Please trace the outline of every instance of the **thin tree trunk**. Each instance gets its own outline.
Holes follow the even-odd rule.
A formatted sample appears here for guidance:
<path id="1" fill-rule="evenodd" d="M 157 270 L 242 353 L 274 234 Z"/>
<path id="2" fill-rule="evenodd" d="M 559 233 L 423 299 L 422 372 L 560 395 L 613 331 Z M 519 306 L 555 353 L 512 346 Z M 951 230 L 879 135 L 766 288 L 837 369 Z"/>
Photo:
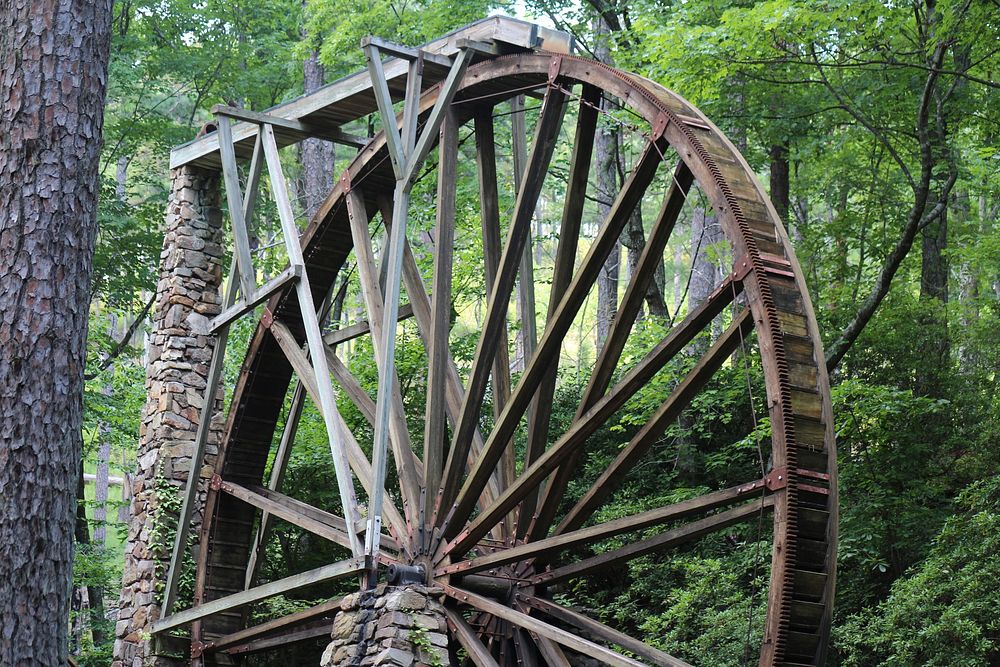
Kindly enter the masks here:
<path id="1" fill-rule="evenodd" d="M 790 179 L 788 155 L 788 144 L 775 144 L 769 149 L 770 161 L 770 197 L 782 223 L 787 227 L 789 223 L 790 189 Z"/>
<path id="2" fill-rule="evenodd" d="M 307 219 L 311 219 L 322 202 L 333 188 L 335 163 L 335 147 L 333 143 L 320 139 L 311 138 L 301 142 L 300 155 L 303 173 L 302 184 L 303 208 Z M 325 84 L 325 70 L 319 59 L 318 50 L 313 50 L 304 63 L 304 93 L 309 94 L 314 92 Z"/>
<path id="3" fill-rule="evenodd" d="M 99 162 L 110 43 L 111 1 L 11 0 L 0 9 L 0 207 L 0 434 L 0 583 L 0 665 L 65 665 L 67 657 L 66 620 L 70 611 L 75 497 L 73 490 L 80 473 L 83 378 L 97 206 Z"/>
<path id="4" fill-rule="evenodd" d="M 599 220 L 604 221 L 610 212 L 612 203 L 618 191 L 618 158 L 619 139 L 617 126 L 603 122 L 599 127 L 595 138 L 596 178 Z M 620 239 L 613 248 L 599 274 L 597 282 L 598 298 L 596 321 L 596 347 L 599 351 L 607 337 L 617 309 L 618 288 L 621 250 Z M 613 64 L 609 47 L 610 29 L 604 18 L 599 17 L 594 21 L 595 43 L 595 55 L 598 60 L 609 65 Z M 602 98 L 602 108 L 607 108 L 608 101 Z"/>

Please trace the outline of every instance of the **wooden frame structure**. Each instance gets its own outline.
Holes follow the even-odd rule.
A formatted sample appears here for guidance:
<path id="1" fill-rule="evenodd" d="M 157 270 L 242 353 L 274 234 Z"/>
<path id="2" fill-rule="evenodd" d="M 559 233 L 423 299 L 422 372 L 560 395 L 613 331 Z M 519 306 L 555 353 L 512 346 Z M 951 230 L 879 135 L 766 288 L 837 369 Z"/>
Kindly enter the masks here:
<path id="1" fill-rule="evenodd" d="M 836 539 L 836 466 L 829 392 L 818 331 L 799 266 L 780 221 L 745 160 L 719 130 L 687 101 L 654 83 L 572 55 L 569 37 L 510 19 L 492 17 L 417 49 L 366 39 L 367 70 L 264 114 L 217 106 L 218 131 L 175 150 L 170 162 L 222 168 L 235 247 L 223 312 L 211 325 L 217 340 L 205 397 L 216 395 L 230 325 L 266 301 L 236 387 L 200 531 L 194 606 L 173 611 L 196 494 L 198 464 L 192 467 L 156 634 L 189 625 L 196 664 L 319 636 L 334 608 L 328 603 L 247 629 L 245 607 L 255 601 L 316 583 L 363 573 L 363 585 L 374 586 L 384 564 L 416 565 L 447 593 L 450 635 L 475 665 L 569 664 L 566 651 L 583 653 L 610 665 L 688 664 L 555 600 L 548 593 L 560 585 L 746 522 L 770 517 L 774 540 L 765 626 L 759 652 L 761 665 L 823 665 L 833 597 Z M 594 515 L 718 371 L 753 337 L 757 339 L 771 425 L 770 468 L 736 486 L 611 521 L 594 522 Z M 695 185 L 705 194 L 729 241 L 733 263 L 726 277 L 631 368 L 618 367 L 633 325 L 688 194 Z M 662 203 L 568 430 L 549 434 L 560 347 L 636 207 L 653 196 Z M 449 344 L 460 127 L 469 125 L 475 138 L 485 278 L 490 291 L 472 365 L 460 373 Z M 602 100 L 614 100 L 634 118 L 642 149 L 581 260 L 578 245 Z M 698 359 L 581 498 L 569 498 L 566 489 L 592 436 L 669 363 L 695 348 Z M 310 135 L 361 148 L 301 237 L 289 201 L 277 150 Z M 339 515 L 283 495 L 280 485 L 306 398 L 313 400 L 326 426 L 340 500 Z M 570 160 L 547 315 L 538 322 L 530 250 L 532 218 L 571 106 L 575 108 Z M 344 560 L 261 585 L 256 580 L 269 526 L 277 517 L 344 548 Z M 427 349 L 427 393 L 422 450 L 412 442 L 394 362 L 397 322 L 412 317 Z M 258 287 L 247 232 L 265 164 L 289 260 L 287 270 Z M 409 195 L 427 157 L 437 147 L 436 227 L 431 284 L 426 285 L 406 236 Z M 352 253 L 369 320 L 344 330 L 324 333 L 320 321 L 337 277 Z M 504 240 L 498 187 L 494 107 L 512 103 L 516 190 Z M 332 346 L 371 334 L 378 372 L 378 395 L 370 397 Z M 335 385 L 359 410 L 374 430 L 370 459 L 337 410 Z M 510 301 L 517 290 L 525 369 L 513 384 L 507 355 Z M 341 130 L 342 124 L 378 111 L 384 132 L 364 141 Z M 519 147 L 525 93 L 541 100 L 530 142 Z M 213 402 L 205 400 L 195 458 L 202 461 Z M 269 451 L 293 377 L 297 378 L 277 450 Z M 370 224 L 380 216 L 384 232 L 381 257 L 376 257 Z M 384 481 L 391 458 L 400 488 L 387 492 Z M 514 443 L 523 426 L 525 458 L 517 462 Z M 607 538 L 627 536 L 625 547 L 598 548 Z M 249 157 L 247 183 L 241 184 L 236 164 Z M 492 406 L 492 426 L 485 430 L 484 405 Z M 367 494 L 367 511 L 355 494 Z"/>

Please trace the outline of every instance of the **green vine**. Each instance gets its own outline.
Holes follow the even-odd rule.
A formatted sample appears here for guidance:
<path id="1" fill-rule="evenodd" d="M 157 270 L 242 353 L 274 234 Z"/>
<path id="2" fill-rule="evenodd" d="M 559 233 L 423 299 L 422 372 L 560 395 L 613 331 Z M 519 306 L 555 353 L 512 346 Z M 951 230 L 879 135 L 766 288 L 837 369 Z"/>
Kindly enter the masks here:
<path id="1" fill-rule="evenodd" d="M 418 649 L 418 653 L 422 653 L 426 658 L 427 662 L 433 667 L 444 667 L 439 653 L 430 641 L 427 631 L 427 628 L 421 625 L 416 625 L 409 631 L 409 638 L 413 646 Z"/>

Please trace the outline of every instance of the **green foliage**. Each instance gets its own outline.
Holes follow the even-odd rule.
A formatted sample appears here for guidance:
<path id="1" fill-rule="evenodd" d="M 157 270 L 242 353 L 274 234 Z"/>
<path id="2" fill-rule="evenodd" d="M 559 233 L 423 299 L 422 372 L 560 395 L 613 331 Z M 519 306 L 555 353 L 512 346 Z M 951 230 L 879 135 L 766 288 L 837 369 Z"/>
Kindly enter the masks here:
<path id="1" fill-rule="evenodd" d="M 997 664 L 1000 659 L 1000 631 L 996 611 L 1000 603 L 1000 483 L 996 477 L 975 483 L 961 493 L 957 500 L 958 512 L 947 520 L 932 542 L 927 558 L 893 583 L 886 600 L 851 615 L 836 631 L 836 644 L 841 655 L 841 664 L 850 667 L 876 664 L 897 667 L 916 665 L 959 667 Z"/>

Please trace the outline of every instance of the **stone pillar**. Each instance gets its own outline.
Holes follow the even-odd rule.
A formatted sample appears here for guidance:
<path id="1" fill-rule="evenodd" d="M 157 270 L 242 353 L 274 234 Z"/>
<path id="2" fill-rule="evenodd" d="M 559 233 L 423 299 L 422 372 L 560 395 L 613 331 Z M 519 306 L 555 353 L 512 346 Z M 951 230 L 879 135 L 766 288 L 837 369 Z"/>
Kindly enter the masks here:
<path id="1" fill-rule="evenodd" d="M 147 399 L 139 435 L 138 465 L 132 483 L 131 517 L 126 547 L 124 572 L 114 650 L 114 667 L 164 667 L 188 662 L 155 647 L 148 634 L 149 625 L 157 618 L 175 533 L 181 494 L 189 473 L 214 341 L 207 331 L 210 318 L 220 312 L 223 247 L 218 173 L 184 166 L 172 172 L 172 186 L 165 222 L 165 233 L 147 368 Z M 216 415 L 207 448 L 208 457 L 201 470 L 202 502 L 196 509 L 193 522 L 200 525 L 205 486 L 210 475 L 221 432 L 220 415 Z"/>
<path id="2" fill-rule="evenodd" d="M 341 603 L 341 610 L 335 617 L 331 640 L 322 657 L 321 667 L 355 667 L 377 665 L 400 667 L 442 667 L 449 664 L 447 626 L 443 603 L 443 589 L 414 585 L 391 587 L 381 583 L 375 590 L 346 596 Z"/>

